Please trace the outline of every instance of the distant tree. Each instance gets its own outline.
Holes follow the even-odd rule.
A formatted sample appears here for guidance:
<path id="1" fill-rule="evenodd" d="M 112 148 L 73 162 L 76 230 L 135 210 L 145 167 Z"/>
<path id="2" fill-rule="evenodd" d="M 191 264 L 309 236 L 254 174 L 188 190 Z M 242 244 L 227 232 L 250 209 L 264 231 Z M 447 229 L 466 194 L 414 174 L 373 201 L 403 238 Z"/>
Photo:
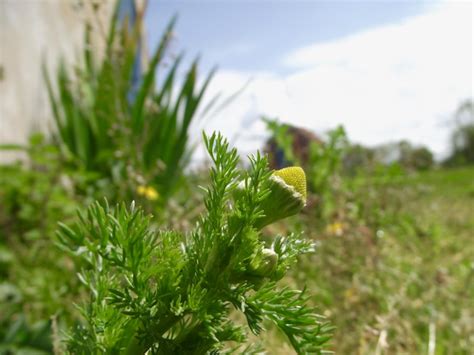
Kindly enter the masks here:
<path id="1" fill-rule="evenodd" d="M 474 164 L 474 115 L 473 100 L 465 100 L 459 107 L 455 113 L 453 119 L 455 126 L 454 130 L 451 136 L 451 154 L 444 163 L 448 166 L 452 166 L 470 164 Z"/>
<path id="2" fill-rule="evenodd" d="M 402 140 L 403 141 L 385 143 L 370 149 L 368 148 L 355 146 L 352 151 L 352 155 L 351 159 L 354 160 L 355 157 L 368 167 L 369 167 L 368 163 L 373 167 L 380 165 L 389 166 L 396 163 L 401 169 L 408 171 L 426 170 L 431 168 L 434 163 L 434 157 L 432 152 L 427 147 L 414 145 L 408 141 Z"/>
<path id="3" fill-rule="evenodd" d="M 399 144 L 399 156 L 398 163 L 406 169 L 411 170 L 425 170 L 429 169 L 433 166 L 434 160 L 433 154 L 427 147 L 423 146 L 419 146 L 417 147 L 412 145 L 406 141 L 401 141 Z"/>
<path id="4" fill-rule="evenodd" d="M 433 165 L 434 163 L 434 159 L 433 154 L 427 147 L 423 146 L 419 147 L 415 147 L 412 151 L 411 154 L 411 167 L 416 170 L 426 170 L 430 169 Z"/>
<path id="5" fill-rule="evenodd" d="M 374 150 L 368 147 L 364 146 L 360 144 L 354 144 L 349 147 L 346 153 L 343 158 L 343 167 L 345 172 L 350 175 L 354 175 L 358 170 L 363 169 L 369 169 L 373 167 L 376 163 L 375 154 Z"/>

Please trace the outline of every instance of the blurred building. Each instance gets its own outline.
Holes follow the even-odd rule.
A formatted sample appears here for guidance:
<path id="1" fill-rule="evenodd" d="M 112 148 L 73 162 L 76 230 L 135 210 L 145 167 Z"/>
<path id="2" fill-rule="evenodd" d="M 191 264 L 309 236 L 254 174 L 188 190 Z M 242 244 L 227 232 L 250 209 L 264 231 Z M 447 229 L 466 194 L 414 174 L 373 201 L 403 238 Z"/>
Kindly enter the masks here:
<path id="1" fill-rule="evenodd" d="M 109 22 L 116 4 L 115 0 L 102 1 L 98 0 L 56 0 L 44 1 L 0 0 L 0 144 L 11 143 L 25 143 L 30 132 L 37 130 L 45 130 L 53 122 L 42 71 L 43 64 L 53 78 L 60 59 L 67 63 L 80 63 L 81 57 L 85 24 L 89 23 L 92 28 L 92 42 L 95 52 L 100 54 L 109 28 Z M 121 19 L 128 17 L 123 13 L 130 13 L 129 17 L 142 18 L 147 0 L 120 0 Z M 0 162 L 12 158 L 5 152 L 0 152 Z"/>
<path id="2" fill-rule="evenodd" d="M 309 151 L 311 143 L 314 142 L 318 144 L 323 144 L 322 140 L 309 130 L 303 128 L 285 124 L 287 130 L 287 134 L 292 137 L 292 150 L 296 158 L 305 165 L 308 161 L 309 157 Z M 280 169 L 294 164 L 294 162 L 289 162 L 287 157 L 285 157 L 283 149 L 279 147 L 274 137 L 270 137 L 265 144 L 264 152 L 268 154 L 269 164 L 272 169 Z"/>

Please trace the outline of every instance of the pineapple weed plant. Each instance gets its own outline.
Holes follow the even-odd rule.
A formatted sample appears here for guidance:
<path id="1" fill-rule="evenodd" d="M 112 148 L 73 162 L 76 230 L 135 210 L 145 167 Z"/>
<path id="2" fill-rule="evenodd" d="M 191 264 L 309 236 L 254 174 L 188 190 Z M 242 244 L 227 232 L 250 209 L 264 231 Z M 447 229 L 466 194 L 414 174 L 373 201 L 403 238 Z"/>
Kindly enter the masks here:
<path id="1" fill-rule="evenodd" d="M 80 309 L 85 321 L 68 334 L 67 345 L 69 353 L 86 354 L 111 353 L 141 354 L 145 353 L 164 354 L 260 353 L 262 346 L 248 341 L 249 331 L 257 336 L 272 322 L 286 337 L 298 354 L 321 353 L 323 345 L 330 339 L 330 326 L 307 303 L 305 292 L 284 287 L 278 287 L 277 283 L 297 260 L 299 255 L 313 251 L 313 244 L 296 234 L 274 237 L 271 243 L 263 242 L 261 230 L 264 226 L 301 211 L 306 199 L 306 183 L 303 169 L 294 167 L 272 172 L 268 168 L 266 158 L 258 154 L 250 157 L 250 170 L 241 171 L 237 168 L 238 154 L 219 133 L 203 137 L 214 166 L 210 171 L 210 186 L 206 190 L 205 204 L 207 213 L 200 218 L 194 230 L 186 234 L 150 228 L 150 217 L 133 204 L 128 208 L 122 204 L 111 210 L 107 204 L 95 204 L 79 217 L 79 222 L 71 226 L 61 225 L 58 235 L 60 247 L 72 255 L 81 281 L 89 291 L 90 299 Z M 242 314 L 247 322 L 239 322 L 238 312 Z"/>
<path id="2" fill-rule="evenodd" d="M 74 220 L 77 207 L 90 205 L 94 201 L 105 197 L 112 203 L 136 200 L 145 211 L 156 212 L 153 222 L 177 226 L 176 219 L 189 223 L 195 219 L 189 214 L 202 206 L 195 203 L 192 179 L 189 174 L 184 174 L 193 148 L 189 136 L 189 130 L 216 100 L 202 108 L 202 100 L 214 71 L 202 77 L 197 58 L 186 68 L 182 67 L 183 55 L 174 56 L 171 52 L 175 19 L 170 20 L 139 81 L 133 81 L 137 59 L 137 51 L 142 40 L 139 20 L 132 26 L 123 26 L 115 14 L 111 19 L 108 34 L 95 37 L 92 23 L 86 22 L 82 55 L 74 64 L 63 62 L 51 76 L 47 67 L 43 67 L 55 125 L 55 131 L 33 134 L 28 144 L 0 144 L 0 154 L 11 151 L 25 158 L 9 164 L 0 164 L 0 352 L 20 352 L 25 348 L 52 352 L 52 324 L 52 316 L 60 332 L 78 317 L 73 303 L 82 297 L 79 280 L 70 277 L 70 259 L 52 246 L 58 220 L 69 224 Z M 93 39 L 97 39 L 104 48 L 103 56 L 97 54 Z M 90 10 L 94 11 L 101 5 L 95 2 Z"/>

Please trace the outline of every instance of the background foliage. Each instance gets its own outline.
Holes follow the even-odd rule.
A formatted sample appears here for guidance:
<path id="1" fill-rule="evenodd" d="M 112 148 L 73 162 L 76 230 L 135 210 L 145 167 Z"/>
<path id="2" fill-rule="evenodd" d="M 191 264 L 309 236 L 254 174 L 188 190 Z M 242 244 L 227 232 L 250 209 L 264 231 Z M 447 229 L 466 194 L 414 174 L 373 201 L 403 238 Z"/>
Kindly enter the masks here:
<path id="1" fill-rule="evenodd" d="M 137 185 L 155 189 L 157 193 L 145 194 L 163 206 L 183 181 L 182 174 L 189 161 L 191 150 L 188 134 L 190 126 L 212 76 L 212 71 L 199 85 L 198 80 L 198 60 L 194 60 L 183 79 L 177 80 L 183 55 L 172 57 L 169 52 L 175 20 L 173 19 L 165 30 L 156 50 L 151 57 L 143 77 L 135 80 L 137 55 L 141 40 L 138 21 L 130 30 L 112 21 L 107 40 L 105 52 L 100 61 L 91 50 L 90 27 L 86 27 L 85 42 L 82 65 L 72 71 L 63 65 L 58 70 L 54 87 L 46 74 L 50 97 L 57 129 L 56 140 L 69 163 L 74 165 L 75 169 L 87 172 L 87 187 L 100 184 L 98 197 L 104 192 L 104 186 L 109 186 L 120 193 L 108 193 L 109 198 L 129 199 L 137 196 Z"/>

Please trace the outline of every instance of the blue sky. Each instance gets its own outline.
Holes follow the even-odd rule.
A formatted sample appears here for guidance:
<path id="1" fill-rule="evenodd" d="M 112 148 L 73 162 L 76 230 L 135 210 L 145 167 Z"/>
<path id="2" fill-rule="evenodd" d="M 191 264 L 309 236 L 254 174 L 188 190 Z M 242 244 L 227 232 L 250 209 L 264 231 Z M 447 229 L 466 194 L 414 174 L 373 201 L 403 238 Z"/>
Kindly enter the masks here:
<path id="1" fill-rule="evenodd" d="M 449 148 L 449 118 L 460 102 L 473 96 L 473 47 L 472 22 L 473 4 L 468 1 L 443 2 L 387 1 L 168 1 L 149 1 L 146 20 L 149 48 L 154 48 L 166 24 L 174 13 L 179 15 L 173 51 L 185 50 L 188 60 L 201 53 L 202 70 L 208 70 L 215 64 L 219 69 L 209 89 L 208 99 L 217 93 L 230 96 L 245 86 L 245 90 L 230 104 L 207 120 L 205 124 L 192 129 L 198 142 L 202 128 L 207 131 L 218 130 L 228 137 L 245 154 L 260 148 L 267 132 L 260 118 L 264 115 L 310 129 L 320 134 L 340 124 L 344 125 L 351 140 L 371 146 L 403 139 L 430 147 L 439 158 L 446 155 Z"/>
<path id="2" fill-rule="evenodd" d="M 264 70 L 287 71 L 279 62 L 279 58 L 290 51 L 309 44 L 333 40 L 357 32 L 389 23 L 397 22 L 407 17 L 421 13 L 428 4 L 414 1 L 271 1 L 264 0 L 244 1 L 203 1 L 157 1 L 149 1 L 146 18 L 149 48 L 154 48 L 166 24 L 174 14 L 178 14 L 178 22 L 175 30 L 178 35 L 178 48 L 183 49 L 191 56 L 201 53 L 204 67 L 208 68 L 214 64 L 221 68 L 252 71 Z"/>

